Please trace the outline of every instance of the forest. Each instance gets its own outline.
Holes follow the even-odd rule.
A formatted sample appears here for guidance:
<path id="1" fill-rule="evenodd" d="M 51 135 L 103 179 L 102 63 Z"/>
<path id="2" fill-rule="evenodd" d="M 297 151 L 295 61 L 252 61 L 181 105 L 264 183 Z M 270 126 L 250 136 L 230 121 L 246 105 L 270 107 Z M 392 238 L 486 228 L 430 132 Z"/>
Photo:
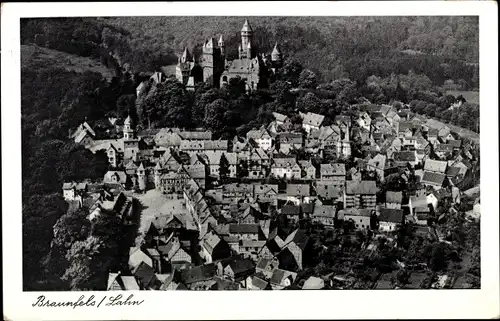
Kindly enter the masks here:
<path id="1" fill-rule="evenodd" d="M 47 267 L 50 263 L 51 245 L 58 243 L 52 227 L 57 224 L 73 224 L 75 218 L 66 218 L 67 206 L 61 196 L 61 186 L 64 181 L 102 178 L 108 167 L 105 155 L 92 153 L 68 139 L 68 133 L 86 119 L 94 127 L 105 126 L 105 117 L 134 115 L 142 128 L 171 126 L 191 128 L 208 126 L 217 136 L 229 139 L 268 122 L 274 110 L 291 115 L 296 109 L 324 114 L 328 120 L 341 113 L 349 113 L 351 105 L 369 101 L 373 103 L 407 103 L 413 111 L 444 119 L 476 131 L 478 120 L 479 106 L 465 102 L 462 108 L 451 111 L 445 110 L 458 98 L 445 94 L 444 82 L 459 84 L 459 90 L 478 89 L 478 70 L 477 19 L 466 17 L 430 17 L 348 18 L 283 18 L 256 17 L 251 20 L 257 39 L 255 44 L 265 52 L 278 40 L 287 60 L 270 87 L 246 94 L 241 82 L 236 78 L 226 88 L 214 89 L 208 84 L 200 84 L 193 93 L 174 80 L 170 80 L 136 98 L 135 89 L 147 73 L 177 61 L 176 54 L 185 46 L 197 47 L 208 36 L 219 33 L 229 34 L 225 45 L 232 48 L 228 55 L 234 55 L 242 19 L 233 17 L 222 23 L 221 17 L 187 18 L 86 18 L 22 19 L 21 24 L 21 44 L 44 47 L 96 60 L 111 70 L 115 76 L 110 80 L 95 71 L 80 72 L 23 60 L 21 66 L 23 216 L 24 290 L 49 290 Z M 78 247 L 69 247 L 61 240 L 61 251 L 83 251 L 85 241 L 97 250 L 104 244 L 90 231 L 83 234 L 89 237 L 77 239 Z M 68 279 L 72 274 L 72 262 L 64 262 Z M 136 99 L 143 100 L 136 109 Z"/>

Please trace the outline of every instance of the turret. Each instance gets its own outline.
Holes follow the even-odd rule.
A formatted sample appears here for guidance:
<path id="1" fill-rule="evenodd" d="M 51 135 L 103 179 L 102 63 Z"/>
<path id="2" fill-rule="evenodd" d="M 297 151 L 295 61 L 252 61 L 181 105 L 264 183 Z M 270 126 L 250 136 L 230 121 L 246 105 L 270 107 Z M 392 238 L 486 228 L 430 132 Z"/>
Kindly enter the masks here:
<path id="1" fill-rule="evenodd" d="M 224 41 L 222 35 L 221 35 L 218 42 L 219 49 L 220 47 L 221 55 L 224 56 L 225 54 L 225 48 Z"/>
<path id="2" fill-rule="evenodd" d="M 135 125 L 130 115 L 125 119 L 123 129 L 123 136 L 124 140 L 131 140 L 135 139 Z"/>
<path id="3" fill-rule="evenodd" d="M 158 162 L 155 167 L 154 172 L 154 179 L 155 187 L 158 191 L 160 188 L 161 170 L 161 167 L 159 162 Z"/>
<path id="4" fill-rule="evenodd" d="M 186 47 L 181 57 L 180 62 L 182 63 L 191 62 L 193 60 L 191 55 L 187 48 Z"/>
<path id="5" fill-rule="evenodd" d="M 271 54 L 271 61 L 274 62 L 281 62 L 282 60 L 282 55 L 278 47 L 278 44 L 276 43 Z"/>
<path id="6" fill-rule="evenodd" d="M 141 163 L 139 167 L 138 166 L 137 173 L 138 179 L 139 189 L 143 191 L 146 189 L 146 176 L 145 169 L 142 162 Z"/>

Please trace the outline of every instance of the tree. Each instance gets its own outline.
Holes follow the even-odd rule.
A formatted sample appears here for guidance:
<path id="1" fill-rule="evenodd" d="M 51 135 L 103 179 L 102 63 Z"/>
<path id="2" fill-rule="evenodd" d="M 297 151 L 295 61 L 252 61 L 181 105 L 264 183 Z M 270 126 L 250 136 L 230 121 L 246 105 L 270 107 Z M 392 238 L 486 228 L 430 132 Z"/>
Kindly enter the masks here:
<path id="1" fill-rule="evenodd" d="M 289 83 L 293 87 L 297 87 L 299 83 L 299 79 L 303 68 L 301 64 L 295 60 L 286 60 L 283 66 L 278 72 L 278 79 Z"/>
<path id="2" fill-rule="evenodd" d="M 223 117 L 229 106 L 227 102 L 223 99 L 218 99 L 206 106 L 205 111 L 204 124 L 210 129 L 216 132 L 220 132 L 224 129 Z"/>
<path id="3" fill-rule="evenodd" d="M 86 216 L 86 210 L 81 208 L 75 211 L 69 211 L 58 219 L 53 229 L 54 236 L 52 241 L 53 245 L 64 251 L 63 254 L 70 249 L 75 242 L 84 240 L 88 237 L 90 230 L 90 223 Z"/>
<path id="4" fill-rule="evenodd" d="M 310 89 L 314 89 L 317 87 L 317 83 L 316 74 L 312 71 L 308 69 L 304 69 L 300 74 L 299 79 L 299 86 L 303 88 Z"/>
<path id="5" fill-rule="evenodd" d="M 103 255 L 106 245 L 99 237 L 91 236 L 83 241 L 79 241 L 74 243 L 66 256 L 67 260 L 71 263 L 62 277 L 63 280 L 67 281 L 70 285 L 71 290 L 104 290 L 103 285 L 105 285 L 105 276 L 108 272 L 109 264 L 109 259 Z"/>
<path id="6" fill-rule="evenodd" d="M 230 165 L 225 155 L 226 154 L 222 154 L 220 158 L 219 171 L 219 172 L 221 179 L 226 180 L 230 173 Z"/>

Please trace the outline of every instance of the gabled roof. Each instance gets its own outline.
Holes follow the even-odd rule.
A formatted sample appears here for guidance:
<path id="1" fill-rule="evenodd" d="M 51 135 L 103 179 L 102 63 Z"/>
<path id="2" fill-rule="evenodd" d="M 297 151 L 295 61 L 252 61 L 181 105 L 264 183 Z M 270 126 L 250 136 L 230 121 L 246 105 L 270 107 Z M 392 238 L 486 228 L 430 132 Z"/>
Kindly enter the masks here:
<path id="1" fill-rule="evenodd" d="M 325 284 L 325 282 L 320 278 L 312 276 L 310 276 L 304 283 L 302 287 L 303 290 L 316 290 L 324 288 Z"/>
<path id="2" fill-rule="evenodd" d="M 317 127 L 319 127 L 323 121 L 325 117 L 325 116 L 318 114 L 309 112 L 306 114 L 301 114 L 301 115 L 303 118 L 303 124 L 312 126 Z"/>
<path id="3" fill-rule="evenodd" d="M 274 112 L 272 113 L 275 118 L 275 120 L 280 122 L 284 122 L 288 120 L 289 120 L 288 116 L 287 116 L 280 113 Z"/>
<path id="4" fill-rule="evenodd" d="M 287 237 L 284 243 L 287 244 L 293 243 L 297 245 L 303 251 L 309 241 L 309 237 L 307 235 L 305 230 L 300 229 L 296 229 Z"/>
<path id="5" fill-rule="evenodd" d="M 398 151 L 400 152 L 395 152 L 393 153 L 393 157 L 395 161 L 406 162 L 412 162 L 416 161 L 416 155 L 415 151 Z"/>
<path id="6" fill-rule="evenodd" d="M 319 206 L 315 206 L 314 209 L 312 216 L 317 217 L 325 217 L 334 218 L 336 214 L 336 206 L 332 205 L 317 205 Z"/>
<path id="7" fill-rule="evenodd" d="M 427 183 L 435 184 L 438 185 L 442 185 L 446 177 L 444 174 L 436 173 L 432 172 L 424 171 L 424 175 L 422 178 L 422 183 L 426 184 Z"/>
<path id="8" fill-rule="evenodd" d="M 277 285 L 283 285 L 283 282 L 285 278 L 291 277 L 292 281 L 295 281 L 297 274 L 297 273 L 281 269 L 275 269 L 271 277 L 270 282 Z"/>
<path id="9" fill-rule="evenodd" d="M 329 175 L 344 176 L 346 175 L 346 171 L 345 164 L 341 163 L 337 163 L 333 164 L 320 164 L 320 170 L 321 176 Z"/>
<path id="10" fill-rule="evenodd" d="M 230 224 L 229 227 L 229 233 L 232 234 L 257 234 L 259 231 L 260 225 L 258 224 Z"/>
<path id="11" fill-rule="evenodd" d="M 286 194 L 290 196 L 310 196 L 310 192 L 311 192 L 309 184 L 287 184 L 286 189 Z"/>
<path id="12" fill-rule="evenodd" d="M 212 263 L 204 265 L 185 270 L 181 273 L 181 277 L 184 283 L 187 284 L 209 280 L 215 276 L 216 272 L 216 265 Z"/>
<path id="13" fill-rule="evenodd" d="M 428 158 L 425 162 L 424 166 L 424 170 L 427 171 L 433 172 L 444 173 L 446 172 L 447 164 L 447 162 L 445 161 L 441 161 L 429 159 Z"/>

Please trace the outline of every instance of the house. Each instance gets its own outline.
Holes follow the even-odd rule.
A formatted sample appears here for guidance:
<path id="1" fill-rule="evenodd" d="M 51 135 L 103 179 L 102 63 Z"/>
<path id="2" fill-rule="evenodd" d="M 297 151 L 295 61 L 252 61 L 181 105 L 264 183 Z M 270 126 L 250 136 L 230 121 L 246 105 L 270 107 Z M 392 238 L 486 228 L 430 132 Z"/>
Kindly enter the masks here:
<path id="1" fill-rule="evenodd" d="M 453 153 L 454 148 L 453 145 L 449 144 L 439 144 L 435 147 L 434 151 L 437 156 L 441 159 L 446 159 L 452 155 Z"/>
<path id="2" fill-rule="evenodd" d="M 87 183 L 83 182 L 79 183 L 72 182 L 70 183 L 63 183 L 63 196 L 66 201 L 71 201 L 78 200 L 80 203 L 82 200 L 82 195 L 84 195 L 87 191 Z"/>
<path id="3" fill-rule="evenodd" d="M 239 253 L 243 254 L 244 256 L 245 257 L 250 258 L 253 260 L 257 260 L 258 258 L 258 254 L 262 248 L 263 248 L 267 241 L 263 240 L 257 240 L 259 241 L 251 240 L 242 240 L 240 241 L 239 242 Z"/>
<path id="4" fill-rule="evenodd" d="M 462 141 L 461 140 L 449 139 L 451 140 L 447 140 L 447 144 L 451 145 L 455 151 L 460 150 Z"/>
<path id="5" fill-rule="evenodd" d="M 321 198 L 325 200 L 333 200 L 333 202 L 344 202 L 343 192 L 345 187 L 343 186 L 341 187 L 335 186 L 330 182 L 332 181 L 316 181 L 315 183 L 315 187 L 316 195 Z"/>
<path id="6" fill-rule="evenodd" d="M 297 229 L 290 233 L 283 243 L 285 243 L 284 247 L 291 253 L 293 257 L 295 262 L 294 263 L 300 271 L 303 267 L 304 261 L 304 255 L 308 250 L 308 245 L 310 245 L 310 239 L 307 235 L 305 230 Z M 280 264 L 281 266 L 281 259 Z"/>
<path id="7" fill-rule="evenodd" d="M 296 160 L 296 158 L 274 158 L 272 162 L 271 169 L 271 174 L 276 177 L 288 179 L 295 178 L 300 178 L 301 176 L 302 170 Z"/>
<path id="8" fill-rule="evenodd" d="M 398 209 L 381 208 L 379 217 L 378 215 L 379 226 L 379 230 L 386 232 L 391 232 L 395 231 L 398 226 L 404 224 L 404 217 L 403 210 Z"/>
<path id="9" fill-rule="evenodd" d="M 432 172 L 426 171 L 424 171 L 424 174 L 420 182 L 426 186 L 431 186 L 435 189 L 438 190 L 442 188 L 444 183 L 446 179 L 446 175 L 441 173 Z"/>
<path id="10" fill-rule="evenodd" d="M 302 122 L 302 126 L 306 133 L 310 133 L 310 131 L 315 129 L 316 131 L 320 127 L 325 117 L 325 116 L 318 114 L 317 114 L 310 112 L 305 113 L 299 112 L 299 114 L 301 117 L 303 121 Z"/>
<path id="11" fill-rule="evenodd" d="M 403 196 L 403 193 L 401 192 L 387 191 L 386 194 L 386 202 L 385 204 L 386 208 L 391 209 L 401 209 Z"/>
<path id="12" fill-rule="evenodd" d="M 382 182 L 384 179 L 384 172 L 386 164 L 386 156 L 381 154 L 378 154 L 372 158 L 368 161 L 366 166 L 366 170 L 369 171 L 375 172 Z"/>
<path id="13" fill-rule="evenodd" d="M 328 181 L 332 185 L 343 189 L 345 186 L 346 177 L 346 173 L 345 164 L 341 163 L 334 164 L 320 164 L 320 175 L 322 181 Z"/>
<path id="14" fill-rule="evenodd" d="M 155 272 L 152 267 L 142 261 L 133 272 L 135 278 L 141 289 L 146 290 L 157 290 L 161 287 L 161 283 L 156 276 Z"/>
<path id="15" fill-rule="evenodd" d="M 273 290 L 281 290 L 293 284 L 295 281 L 297 277 L 297 273 L 281 269 L 275 269 L 270 279 L 271 286 Z"/>
<path id="16" fill-rule="evenodd" d="M 376 203 L 376 199 L 377 187 L 375 181 L 346 181 L 346 188 L 344 192 L 344 208 L 356 208 L 360 209 L 362 208 L 375 209 Z"/>
<path id="17" fill-rule="evenodd" d="M 254 187 L 253 192 L 253 196 L 256 201 L 264 203 L 274 203 L 276 202 L 276 198 L 278 194 L 278 185 L 268 184 L 262 184 L 258 183 L 260 184 L 254 184 L 253 187 Z"/>
<path id="18" fill-rule="evenodd" d="M 280 214 L 286 216 L 289 220 L 293 222 L 297 222 L 302 218 L 301 207 L 295 204 L 286 204 L 282 206 L 280 210 Z"/>
<path id="19" fill-rule="evenodd" d="M 207 290 L 217 282 L 213 281 L 213 280 L 216 275 L 217 271 L 217 265 L 213 263 L 208 263 L 210 264 L 206 264 L 182 271 L 181 276 L 181 280 L 189 289 L 194 290 Z"/>
<path id="20" fill-rule="evenodd" d="M 424 171 L 430 172 L 443 174 L 446 172 L 447 166 L 447 162 L 445 161 L 441 161 L 429 159 L 428 158 L 425 162 L 424 167 Z"/>
<path id="21" fill-rule="evenodd" d="M 409 137 L 413 136 L 414 123 L 407 121 L 403 121 L 398 123 L 398 137 L 400 138 Z"/>
<path id="22" fill-rule="evenodd" d="M 228 243 L 221 238 L 212 231 L 206 234 L 203 238 L 201 242 L 201 250 L 200 256 L 204 259 L 206 263 L 210 263 L 221 259 L 229 257 L 231 254 L 231 249 Z"/>
<path id="23" fill-rule="evenodd" d="M 275 119 L 277 126 L 282 125 L 290 122 L 290 118 L 289 120 L 288 116 L 275 112 L 272 113 Z"/>
<path id="24" fill-rule="evenodd" d="M 339 220 L 341 217 L 345 221 L 352 221 L 356 229 L 370 229 L 371 225 L 372 210 L 368 209 L 347 208 L 339 211 Z"/>
<path id="25" fill-rule="evenodd" d="M 207 156 L 210 175 L 217 177 L 221 176 L 220 175 L 220 166 L 221 158 L 223 157 L 227 160 L 228 166 L 228 177 L 236 177 L 237 161 L 236 153 L 229 152 L 215 151 L 204 151 L 203 154 Z"/>
<path id="26" fill-rule="evenodd" d="M 126 186 L 129 182 L 129 180 L 127 174 L 123 171 L 108 171 L 104 176 L 103 183 L 108 184 L 119 184 L 123 186 Z"/>
<path id="27" fill-rule="evenodd" d="M 266 279 L 270 279 L 275 269 L 278 268 L 279 262 L 275 257 L 266 258 L 261 256 L 260 257 L 257 262 L 256 267 L 256 273 L 262 274 Z"/>
<path id="28" fill-rule="evenodd" d="M 246 135 L 247 139 L 255 141 L 257 143 L 258 147 L 265 151 L 271 149 L 273 142 L 273 138 L 267 129 L 263 126 L 260 129 L 256 130 L 254 129 L 249 131 Z"/>
<path id="29" fill-rule="evenodd" d="M 302 133 L 290 132 L 284 132 L 279 134 L 278 138 L 279 146 L 279 152 L 283 153 L 284 154 L 288 154 L 293 150 L 297 150 L 303 147 L 303 137 Z"/>
<path id="30" fill-rule="evenodd" d="M 406 167 L 408 164 L 412 166 L 415 166 L 418 162 L 416 151 L 401 151 L 397 152 L 394 152 L 393 155 L 394 161 L 396 166 L 401 167 Z"/>
<path id="31" fill-rule="evenodd" d="M 336 213 L 336 206 L 332 205 L 316 205 L 311 216 L 312 222 L 320 223 L 321 224 L 326 227 L 334 227 L 335 223 Z"/>
<path id="32" fill-rule="evenodd" d="M 299 204 L 303 202 L 307 202 L 310 200 L 311 196 L 311 188 L 310 184 L 287 184 L 286 189 L 286 196 L 287 200 L 292 202 L 298 205 Z"/>
<path id="33" fill-rule="evenodd" d="M 253 224 L 229 224 L 229 236 L 236 237 L 240 240 L 252 240 L 256 241 L 259 240 L 260 225 L 255 223 Z"/>
<path id="34" fill-rule="evenodd" d="M 129 270 L 134 271 L 140 264 L 144 263 L 151 267 L 153 267 L 153 261 L 151 257 L 139 247 L 130 247 L 129 251 L 129 255 L 128 264 Z"/>
<path id="35" fill-rule="evenodd" d="M 316 178 L 316 167 L 313 165 L 312 165 L 311 161 L 302 160 L 298 162 L 302 170 L 302 174 L 301 176 L 303 179 L 312 180 Z"/>
<path id="36" fill-rule="evenodd" d="M 107 290 L 110 291 L 127 291 L 140 290 L 139 283 L 138 285 L 137 281 L 134 276 L 125 276 L 120 274 L 122 273 L 109 273 L 108 276 Z"/>
<path id="37" fill-rule="evenodd" d="M 247 290 L 272 290 L 272 288 L 270 283 L 271 282 L 257 276 L 251 276 L 247 278 L 246 282 L 247 286 Z"/>
<path id="38" fill-rule="evenodd" d="M 250 259 L 241 257 L 242 256 L 237 255 L 221 261 L 217 263 L 217 269 L 219 275 L 230 279 L 237 282 L 244 280 L 249 276 L 255 273 L 255 266 L 254 262 Z"/>
<path id="39" fill-rule="evenodd" d="M 419 225 L 427 225 L 427 219 L 429 218 L 430 212 L 429 204 L 426 195 L 419 196 L 412 196 L 410 197 L 408 206 L 410 211 L 410 215 L 415 223 Z"/>
<path id="40" fill-rule="evenodd" d="M 325 286 L 324 280 L 320 278 L 312 276 L 310 276 L 304 283 L 302 287 L 302 290 L 319 290 L 324 288 Z"/>
<path id="41" fill-rule="evenodd" d="M 359 116 L 358 117 L 357 122 L 359 126 L 368 130 L 370 130 L 372 121 L 368 113 L 366 112 L 360 112 Z"/>

